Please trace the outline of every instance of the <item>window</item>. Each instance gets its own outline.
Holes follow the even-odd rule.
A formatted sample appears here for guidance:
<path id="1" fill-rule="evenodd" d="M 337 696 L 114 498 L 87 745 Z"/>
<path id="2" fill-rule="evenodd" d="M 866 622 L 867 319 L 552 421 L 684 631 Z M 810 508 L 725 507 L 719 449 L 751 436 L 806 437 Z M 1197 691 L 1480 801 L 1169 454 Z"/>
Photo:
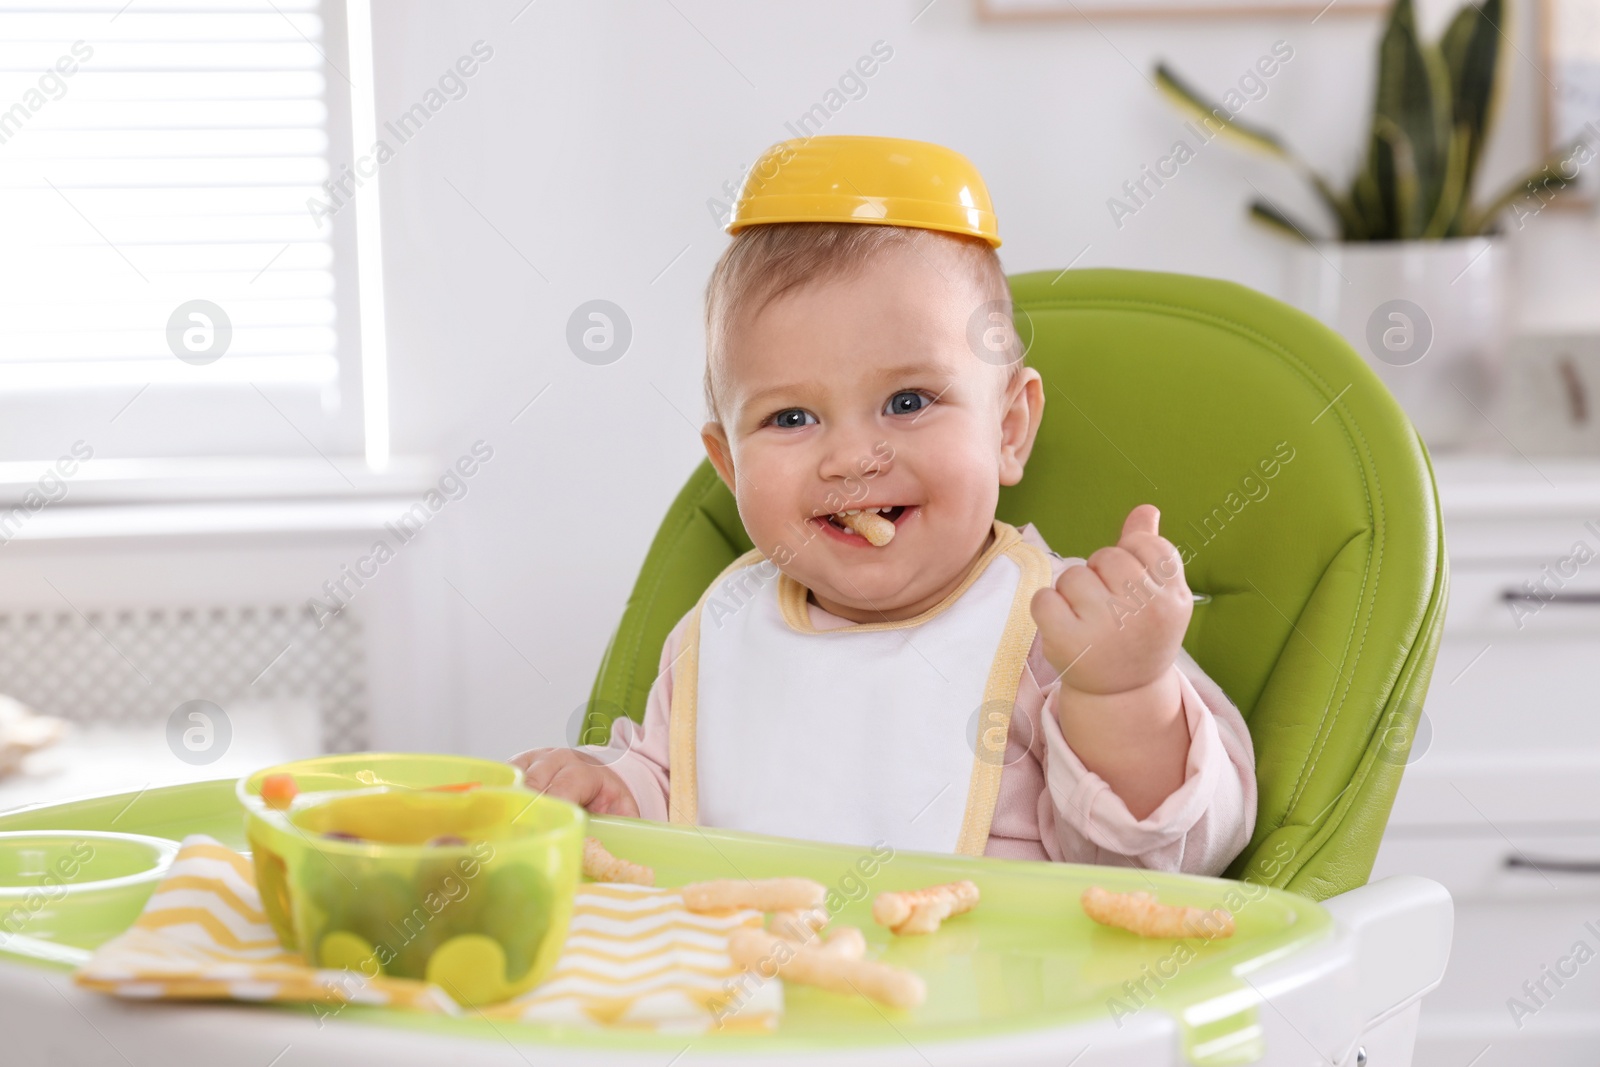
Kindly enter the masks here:
<path id="1" fill-rule="evenodd" d="M 0 4 L 0 460 L 49 459 L 82 439 L 98 458 L 357 455 L 363 451 L 362 306 L 356 262 L 358 209 L 375 224 L 366 204 L 327 188 L 333 160 L 350 159 L 352 105 L 370 109 L 371 80 L 367 0 L 352 0 L 350 13 L 368 39 L 349 49 L 346 5 L 336 0 L 164 0 L 158 5 L 112 0 L 7 6 Z"/>

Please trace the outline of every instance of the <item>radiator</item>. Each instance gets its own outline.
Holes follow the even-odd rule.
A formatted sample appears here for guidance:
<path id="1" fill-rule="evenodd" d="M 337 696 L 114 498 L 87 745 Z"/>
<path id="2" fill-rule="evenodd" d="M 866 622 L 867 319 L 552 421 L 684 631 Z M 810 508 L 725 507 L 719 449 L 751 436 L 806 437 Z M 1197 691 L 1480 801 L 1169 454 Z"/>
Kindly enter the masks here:
<path id="1" fill-rule="evenodd" d="M 167 720 L 178 706 L 190 700 L 208 700 L 226 710 L 231 702 L 300 699 L 319 709 L 323 747 L 327 752 L 358 751 L 368 747 L 368 687 L 361 620 L 353 608 L 319 619 L 303 604 L 250 604 L 97 608 L 79 603 L 76 610 L 0 609 L 0 690 L 37 710 L 83 724 L 146 725 Z"/>

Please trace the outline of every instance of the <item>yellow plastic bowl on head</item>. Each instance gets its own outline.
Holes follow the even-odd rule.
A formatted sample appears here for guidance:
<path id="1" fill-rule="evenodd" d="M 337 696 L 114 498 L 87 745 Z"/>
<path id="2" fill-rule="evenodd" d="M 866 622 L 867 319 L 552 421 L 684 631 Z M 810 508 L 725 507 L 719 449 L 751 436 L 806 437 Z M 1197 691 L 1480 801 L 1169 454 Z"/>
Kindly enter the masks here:
<path id="1" fill-rule="evenodd" d="M 436 792 L 389 788 L 330 794 L 288 812 L 291 834 L 283 843 L 287 889 L 294 932 L 310 965 L 326 968 L 347 968 L 368 978 L 384 975 L 432 981 L 462 1004 L 477 1005 L 508 999 L 536 985 L 553 968 L 564 944 L 580 873 L 586 816 L 581 807 L 521 788 L 483 787 L 464 792 Z"/>
<path id="2" fill-rule="evenodd" d="M 961 153 L 934 143 L 897 138 L 845 135 L 791 139 L 771 146 L 750 169 L 739 191 L 726 231 L 733 235 L 752 225 L 788 222 L 841 222 L 915 227 L 980 237 L 997 249 L 1001 243 L 989 193 L 977 168 Z"/>
<path id="3" fill-rule="evenodd" d="M 260 798 L 262 784 L 269 776 L 286 774 L 292 776 L 299 794 L 289 811 L 313 803 L 328 793 L 368 789 L 377 786 L 429 789 L 475 782 L 482 786 L 512 786 L 520 783 L 520 772 L 509 764 L 458 755 L 414 753 L 355 753 L 320 756 L 269 767 L 239 779 L 234 790 L 246 813 L 246 837 L 252 853 L 257 885 L 267 918 L 285 949 L 299 948 L 290 917 L 285 852 L 295 837 L 286 814 L 268 807 Z"/>

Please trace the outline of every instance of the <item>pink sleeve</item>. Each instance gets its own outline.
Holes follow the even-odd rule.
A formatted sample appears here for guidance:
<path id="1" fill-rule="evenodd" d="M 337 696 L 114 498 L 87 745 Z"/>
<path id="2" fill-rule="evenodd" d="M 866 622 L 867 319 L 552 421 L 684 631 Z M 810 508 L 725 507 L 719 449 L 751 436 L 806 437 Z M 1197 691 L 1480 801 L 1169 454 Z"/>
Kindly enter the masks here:
<path id="1" fill-rule="evenodd" d="M 1243 851 L 1253 832 L 1258 804 L 1252 739 L 1240 712 L 1183 648 L 1177 658 L 1184 715 L 1191 735 L 1184 782 L 1144 819 L 1138 821 L 1107 783 L 1084 765 L 1063 736 L 1056 707 L 1059 683 L 1038 639 L 1030 651 L 1024 686 L 1019 689 L 1019 706 L 1032 710 L 1032 700 L 1025 703 L 1023 693 L 1038 694 L 1037 731 L 1045 788 L 1036 809 L 1042 846 L 1051 860 L 1127 866 L 1206 875 L 1218 875 Z M 1052 578 L 1085 560 L 1055 556 L 1052 560 Z M 1025 538 L 1048 550 L 1031 526 L 1025 529 Z"/>
<path id="2" fill-rule="evenodd" d="M 1138 821 L 1107 783 L 1084 765 L 1062 735 L 1054 703 L 1060 686 L 1052 682 L 1040 717 L 1045 746 L 1045 774 L 1056 841 L 1046 843 L 1058 845 L 1063 861 L 1121 865 L 1205 875 L 1219 875 L 1247 844 L 1254 829 L 1257 801 L 1252 742 L 1240 712 L 1185 651 L 1178 658 L 1183 709 L 1191 737 L 1184 782 L 1144 819 Z"/>
<path id="3" fill-rule="evenodd" d="M 669 724 L 672 690 L 672 668 L 676 663 L 688 618 L 687 614 L 670 632 L 663 646 L 659 671 L 650 689 L 642 725 L 637 725 L 625 715 L 614 720 L 610 740 L 606 745 L 577 746 L 581 750 L 599 758 L 621 777 L 635 800 L 641 818 L 664 822 L 668 820 L 669 774 Z"/>

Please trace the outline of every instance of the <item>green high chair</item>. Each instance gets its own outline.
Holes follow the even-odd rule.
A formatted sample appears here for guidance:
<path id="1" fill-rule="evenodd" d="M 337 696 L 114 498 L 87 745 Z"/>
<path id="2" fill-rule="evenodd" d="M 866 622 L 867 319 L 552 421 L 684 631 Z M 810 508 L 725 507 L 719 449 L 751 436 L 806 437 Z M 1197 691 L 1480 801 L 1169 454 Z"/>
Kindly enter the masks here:
<path id="1" fill-rule="evenodd" d="M 371 1006 L 266 1011 L 232 1004 L 114 1004 L 63 979 L 145 907 L 159 871 L 155 857 L 192 832 L 248 849 L 236 781 L 221 779 L 24 809 L 0 815 L 0 831 L 39 831 L 58 841 L 122 837 L 147 858 L 132 873 L 118 865 L 62 901 L 38 892 L 40 844 L 12 839 L 0 871 L 0 1019 L 15 1063 L 101 1062 L 108 1039 L 129 1062 L 232 1062 L 293 1045 L 305 1062 L 426 1067 L 504 1044 L 564 1063 L 658 1065 L 664 1062 L 905 1065 L 987 1062 L 1121 1067 L 1410 1065 L 1423 997 L 1440 982 L 1449 957 L 1453 906 L 1443 886 L 1409 874 L 1366 883 L 1407 755 L 1440 636 L 1448 578 L 1428 455 L 1407 420 L 1361 359 L 1329 330 L 1286 306 L 1233 283 L 1112 269 L 1022 275 L 1011 280 L 1030 359 L 1049 383 L 1045 421 L 1024 482 L 1001 497 L 1006 520 L 1035 523 L 1058 552 L 1084 556 L 1115 539 L 1127 510 L 1147 500 L 1162 508 L 1163 532 L 1183 549 L 1197 603 L 1185 646 L 1244 712 L 1254 738 L 1261 800 L 1253 838 L 1228 875 L 1299 892 L 1243 895 L 1240 883 L 1124 870 L 911 853 L 895 855 L 873 890 L 982 877 L 986 906 L 940 933 L 874 949 L 929 978 L 930 1002 L 902 1020 L 820 990 L 784 990 L 785 1018 L 777 1032 L 660 1032 L 391 1012 Z M 617 714 L 641 718 L 665 636 L 723 566 L 749 547 L 731 497 L 705 465 L 686 485 L 660 529 L 600 670 L 586 727 L 607 730 Z M 862 859 L 849 848 L 597 815 L 586 827 L 619 855 L 655 866 L 664 887 L 712 877 L 803 876 L 861 889 L 842 905 L 875 939 Z M 1095 927 L 1081 914 L 1080 893 L 1095 882 L 1126 892 L 1149 885 L 1199 907 L 1239 894 L 1237 935 L 1223 943 L 1149 941 Z"/>
<path id="2" fill-rule="evenodd" d="M 1332 330 L 1297 310 L 1244 286 L 1205 277 L 1095 268 L 1012 276 L 1017 325 L 1045 382 L 1046 414 L 1023 482 L 1002 492 L 998 514 L 1011 524 L 1033 523 L 1059 554 L 1084 557 L 1115 541 L 1126 513 L 1142 501 L 1160 507 L 1162 533 L 1180 547 L 1197 602 L 1183 645 L 1239 707 L 1252 732 L 1260 803 L 1251 842 L 1225 874 L 1324 900 L 1366 884 L 1401 778 L 1440 639 L 1449 582 L 1440 513 L 1427 451 L 1404 413 L 1360 356 Z M 722 569 L 750 546 L 731 495 L 704 461 L 672 504 L 649 551 L 595 681 L 584 736 L 605 737 L 618 714 L 641 720 L 665 636 Z"/>

